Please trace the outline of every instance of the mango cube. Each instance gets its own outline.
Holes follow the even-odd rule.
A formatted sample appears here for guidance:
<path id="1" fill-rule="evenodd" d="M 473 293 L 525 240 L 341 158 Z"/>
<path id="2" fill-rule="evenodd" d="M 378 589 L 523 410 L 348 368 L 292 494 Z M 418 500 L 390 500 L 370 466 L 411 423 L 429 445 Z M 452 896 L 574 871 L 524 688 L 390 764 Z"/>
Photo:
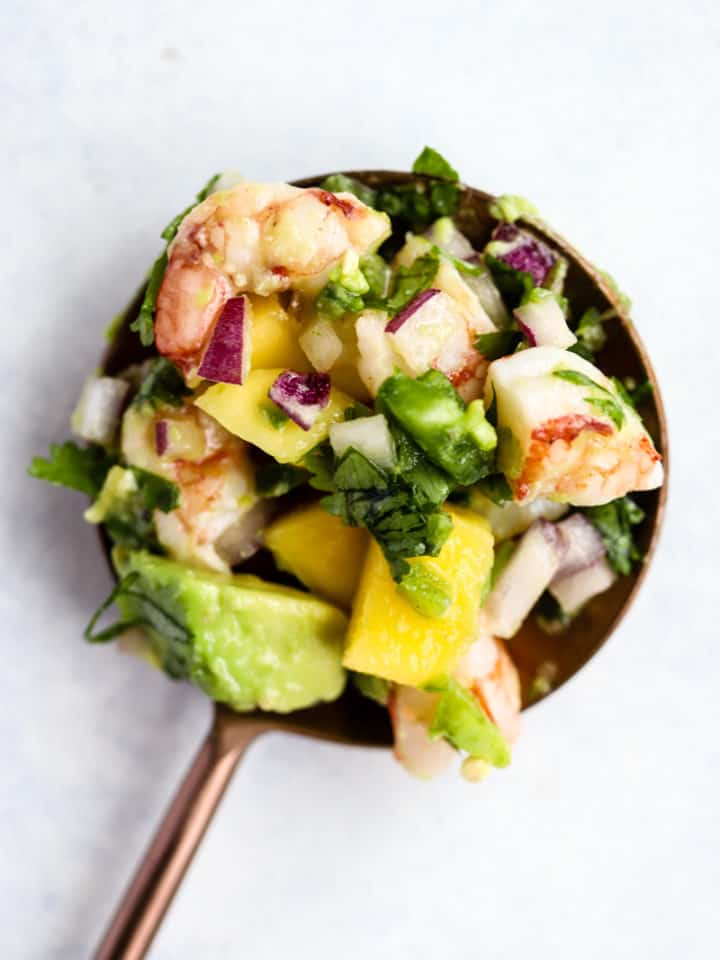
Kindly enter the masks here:
<path id="1" fill-rule="evenodd" d="M 436 618 L 425 617 L 414 610 L 398 591 L 389 571 L 387 563 L 376 543 L 371 541 L 354 603 L 343 663 L 348 668 L 411 686 L 422 686 L 437 677 L 451 673 L 458 658 L 475 637 L 482 589 L 490 573 L 493 561 L 493 537 L 487 520 L 466 510 L 452 507 L 453 529 L 437 558 L 415 558 L 411 563 L 426 566 L 449 583 L 451 590 L 451 602 L 445 613 Z"/>
<path id="2" fill-rule="evenodd" d="M 271 524 L 264 533 L 264 542 L 273 554 L 277 565 L 295 576 L 314 593 L 346 609 L 350 608 L 356 591 L 369 541 L 367 530 L 347 526 L 338 518 L 329 514 L 318 503 L 300 507 L 282 516 Z"/>
<path id="3" fill-rule="evenodd" d="M 220 383 L 213 385 L 194 401 L 196 405 L 216 420 L 231 433 L 256 446 L 283 463 L 298 463 L 315 446 L 327 437 L 329 425 L 343 419 L 344 411 L 354 403 L 352 398 L 338 390 L 331 389 L 329 402 L 310 429 L 304 430 L 283 415 L 279 407 L 270 400 L 268 394 L 271 386 L 284 369 L 253 369 L 242 386 Z"/>
<path id="4" fill-rule="evenodd" d="M 282 307 L 277 295 L 265 297 L 251 297 L 252 310 L 251 357 L 251 365 L 253 369 L 265 369 L 281 367 L 301 371 L 307 371 L 312 369 L 298 342 L 300 326 Z"/>

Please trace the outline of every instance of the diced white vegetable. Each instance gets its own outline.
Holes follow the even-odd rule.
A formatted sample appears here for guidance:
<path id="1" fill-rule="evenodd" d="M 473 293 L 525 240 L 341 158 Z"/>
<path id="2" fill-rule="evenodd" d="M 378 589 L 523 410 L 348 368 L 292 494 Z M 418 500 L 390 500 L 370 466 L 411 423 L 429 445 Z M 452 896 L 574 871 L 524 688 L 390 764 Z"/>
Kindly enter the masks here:
<path id="1" fill-rule="evenodd" d="M 582 570 L 553 581 L 549 588 L 551 593 L 566 613 L 572 614 L 579 610 L 588 600 L 608 589 L 618 578 L 603 556 L 591 565 Z"/>
<path id="2" fill-rule="evenodd" d="M 317 318 L 306 327 L 299 337 L 300 346 L 315 369 L 320 372 L 326 372 L 330 370 L 339 358 L 343 350 L 343 343 L 332 325 L 327 319 Z"/>
<path id="3" fill-rule="evenodd" d="M 475 489 L 471 495 L 470 507 L 485 517 L 491 525 L 495 540 L 499 542 L 523 533 L 537 518 L 552 521 L 560 519 L 569 509 L 568 505 L 544 499 L 539 499 L 521 503 L 510 501 L 502 505 L 496 504 Z"/>
<path id="4" fill-rule="evenodd" d="M 130 386 L 125 380 L 111 377 L 92 377 L 86 381 L 77 406 L 71 418 L 72 428 L 76 435 L 88 441 L 104 445 L 111 443 L 117 431 L 123 406 Z"/>
<path id="5" fill-rule="evenodd" d="M 329 429 L 329 439 L 336 457 L 341 458 L 348 449 L 353 448 L 362 454 L 369 460 L 384 469 L 391 469 L 395 462 L 394 445 L 387 421 L 382 414 L 369 417 L 364 417 L 344 422 L 332 424 Z"/>
<path id="6" fill-rule="evenodd" d="M 261 546 L 261 532 L 266 525 L 271 515 L 273 507 L 271 500 L 264 499 L 257 502 L 219 536 L 215 544 L 216 553 L 231 567 L 254 555 Z"/>
<path id="7" fill-rule="evenodd" d="M 486 314 L 497 329 L 507 329 L 510 325 L 510 316 L 506 307 L 487 267 L 481 275 L 465 275 L 465 282 L 475 295 Z"/>
<path id="8" fill-rule="evenodd" d="M 469 347 L 467 328 L 453 302 L 447 294 L 440 292 L 427 300 L 395 331 L 389 334 L 392 338 L 393 345 L 409 373 L 416 376 L 435 366 L 442 370 L 453 370 L 463 366 Z"/>
<path id="9" fill-rule="evenodd" d="M 567 348 L 577 342 L 577 337 L 568 328 L 564 314 L 555 297 L 545 291 L 546 295 L 538 299 L 532 299 L 515 309 L 514 314 L 517 321 L 531 346 L 552 346 L 562 348 Z"/>
<path id="10" fill-rule="evenodd" d="M 483 609 L 491 633 L 502 638 L 512 637 L 518 630 L 534 605 L 553 579 L 560 565 L 559 537 L 553 524 L 546 521 L 535 521 L 523 536 L 484 604 Z"/>
<path id="11" fill-rule="evenodd" d="M 604 542 L 596 527 L 582 513 L 576 513 L 557 525 L 562 545 L 562 556 L 561 563 L 556 575 L 556 580 L 575 574 L 591 566 L 604 556 L 606 551 Z"/>

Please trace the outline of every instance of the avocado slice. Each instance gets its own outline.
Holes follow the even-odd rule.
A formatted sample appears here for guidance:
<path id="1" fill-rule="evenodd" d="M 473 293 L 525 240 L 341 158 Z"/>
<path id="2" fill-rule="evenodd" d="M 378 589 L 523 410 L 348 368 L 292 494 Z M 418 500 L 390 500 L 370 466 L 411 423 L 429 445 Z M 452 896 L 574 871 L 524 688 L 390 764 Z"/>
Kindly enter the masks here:
<path id="1" fill-rule="evenodd" d="M 239 711 L 260 709 L 285 713 L 339 697 L 343 690 L 346 676 L 340 660 L 348 620 L 342 612 L 309 594 L 264 581 L 251 575 L 226 575 L 193 568 L 144 551 L 114 549 L 113 563 L 120 577 L 133 576 L 127 590 L 120 589 L 116 601 L 125 621 L 141 621 L 162 668 L 174 678 L 190 680 L 210 697 Z"/>

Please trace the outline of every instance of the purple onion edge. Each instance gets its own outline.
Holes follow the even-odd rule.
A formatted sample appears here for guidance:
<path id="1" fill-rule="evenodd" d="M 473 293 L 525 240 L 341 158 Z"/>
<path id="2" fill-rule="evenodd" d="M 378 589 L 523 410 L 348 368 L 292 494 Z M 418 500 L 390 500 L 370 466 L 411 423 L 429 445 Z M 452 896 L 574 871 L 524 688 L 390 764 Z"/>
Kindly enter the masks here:
<path id="1" fill-rule="evenodd" d="M 396 333 L 410 317 L 426 303 L 441 291 L 436 288 L 430 288 L 419 293 L 393 318 L 388 322 L 385 328 L 385 332 L 392 334 Z"/>

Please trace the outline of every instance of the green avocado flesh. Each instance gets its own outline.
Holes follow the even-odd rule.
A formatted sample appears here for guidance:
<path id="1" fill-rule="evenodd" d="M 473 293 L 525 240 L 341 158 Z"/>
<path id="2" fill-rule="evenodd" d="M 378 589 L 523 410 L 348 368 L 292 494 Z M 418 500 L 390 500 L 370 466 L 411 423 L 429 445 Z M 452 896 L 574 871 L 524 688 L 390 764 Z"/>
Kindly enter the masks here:
<path id="1" fill-rule="evenodd" d="M 343 691 L 346 675 L 341 663 L 342 649 L 347 623 L 345 615 L 332 606 L 305 593 L 266 582 L 249 575 L 227 575 L 195 569 L 149 553 L 115 549 L 112 562 L 121 577 L 136 574 L 132 589 L 116 598 L 124 619 L 142 621 L 153 649 L 164 670 L 175 678 L 190 680 L 213 699 L 240 711 L 259 709 L 281 712 L 294 711 L 320 701 L 334 701 Z"/>

